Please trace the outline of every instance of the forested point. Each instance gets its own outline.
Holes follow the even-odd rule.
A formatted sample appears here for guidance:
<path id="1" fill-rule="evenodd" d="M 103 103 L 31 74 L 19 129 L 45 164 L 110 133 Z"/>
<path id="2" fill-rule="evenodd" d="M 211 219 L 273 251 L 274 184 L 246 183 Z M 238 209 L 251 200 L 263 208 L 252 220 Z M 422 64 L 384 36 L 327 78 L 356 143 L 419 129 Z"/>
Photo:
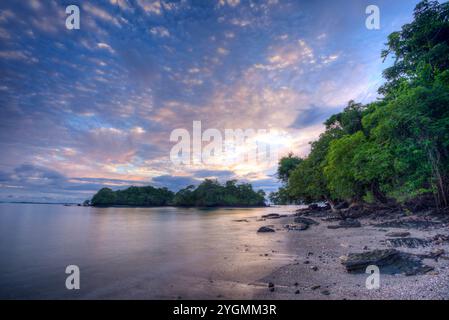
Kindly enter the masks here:
<path id="1" fill-rule="evenodd" d="M 365 105 L 351 101 L 342 112 L 333 115 L 325 121 L 325 130 L 316 141 L 311 142 L 311 150 L 308 156 L 303 158 L 290 154 L 279 161 L 278 177 L 284 185 L 276 192 L 269 195 L 270 200 L 275 204 L 327 202 L 332 206 L 341 202 L 354 203 L 396 205 L 422 197 L 432 200 L 437 208 L 447 208 L 449 204 L 449 45 L 449 4 L 435 1 L 422 1 L 415 8 L 413 21 L 388 36 L 386 47 L 381 53 L 381 58 L 393 57 L 393 64 L 382 72 L 385 82 L 378 90 L 381 97 L 377 101 Z"/>
<path id="2" fill-rule="evenodd" d="M 254 207 L 265 206 L 265 192 L 262 190 L 254 191 L 252 185 L 248 183 L 244 183 L 238 184 L 236 180 L 231 180 L 221 185 L 217 180 L 207 179 L 196 187 L 191 185 L 175 193 L 165 188 L 156 188 L 151 186 L 139 187 L 130 187 L 124 190 L 120 190 L 114 191 L 109 188 L 103 188 L 96 193 L 90 202 L 94 206 L 168 206 L 191 207 Z"/>

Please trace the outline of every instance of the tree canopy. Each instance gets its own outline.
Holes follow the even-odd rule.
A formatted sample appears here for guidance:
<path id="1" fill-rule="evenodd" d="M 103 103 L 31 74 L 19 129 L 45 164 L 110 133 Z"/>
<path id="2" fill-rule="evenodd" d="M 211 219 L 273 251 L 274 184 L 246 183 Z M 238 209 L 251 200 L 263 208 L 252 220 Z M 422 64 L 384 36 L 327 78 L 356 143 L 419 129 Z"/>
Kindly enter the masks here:
<path id="1" fill-rule="evenodd" d="M 449 205 L 449 4 L 426 0 L 419 3 L 414 10 L 414 20 L 400 30 L 389 35 L 385 50 L 380 54 L 383 58 L 391 56 L 395 59 L 392 65 L 384 70 L 383 75 L 386 81 L 378 90 L 383 95 L 375 102 L 365 105 L 351 101 L 343 111 L 330 117 L 325 123 L 325 131 L 318 140 L 311 143 L 311 151 L 309 155 L 297 163 L 294 169 L 288 168 L 288 178 L 283 174 L 280 178 L 284 184 L 281 190 L 284 195 L 306 203 L 326 200 L 330 202 L 341 200 L 356 202 L 368 200 L 385 203 L 391 201 L 402 201 L 423 193 L 433 193 L 437 205 L 445 207 Z M 285 163 L 290 163 L 293 155 L 281 159 L 278 172 L 284 172 Z"/>
<path id="2" fill-rule="evenodd" d="M 175 193 L 165 188 L 155 188 L 151 186 L 139 187 L 130 187 L 124 190 L 120 190 L 114 191 L 109 188 L 103 188 L 96 193 L 91 201 L 92 205 L 97 206 L 112 206 L 116 205 L 139 206 L 171 206 L 200 207 L 235 206 L 243 207 L 260 206 L 265 206 L 265 192 L 262 190 L 254 191 L 251 184 L 247 183 L 238 184 L 236 180 L 231 180 L 221 185 L 217 180 L 206 179 L 196 187 L 192 185 L 182 189 Z"/>

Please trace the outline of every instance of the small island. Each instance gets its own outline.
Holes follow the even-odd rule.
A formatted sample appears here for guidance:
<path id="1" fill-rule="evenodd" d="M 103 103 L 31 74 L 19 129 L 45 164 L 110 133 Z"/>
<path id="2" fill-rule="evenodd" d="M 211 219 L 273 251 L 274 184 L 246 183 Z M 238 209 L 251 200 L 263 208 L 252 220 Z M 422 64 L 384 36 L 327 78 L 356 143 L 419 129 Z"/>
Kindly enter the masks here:
<path id="1" fill-rule="evenodd" d="M 264 190 L 254 191 L 252 185 L 248 183 L 237 183 L 237 180 L 230 180 L 222 184 L 216 180 L 206 179 L 197 186 L 191 185 L 176 192 L 170 191 L 167 187 L 158 188 L 151 186 L 146 186 L 142 187 L 132 186 L 126 189 L 114 191 L 109 188 L 102 188 L 94 195 L 91 201 L 91 206 L 132 206 L 145 207 L 166 206 L 189 207 L 266 207 Z"/>

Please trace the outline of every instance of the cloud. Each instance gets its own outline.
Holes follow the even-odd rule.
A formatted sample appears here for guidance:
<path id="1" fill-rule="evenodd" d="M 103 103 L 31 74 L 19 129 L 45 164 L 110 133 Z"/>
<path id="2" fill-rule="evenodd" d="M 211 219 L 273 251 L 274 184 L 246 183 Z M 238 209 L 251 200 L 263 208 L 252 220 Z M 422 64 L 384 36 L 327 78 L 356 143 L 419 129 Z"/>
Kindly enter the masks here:
<path id="1" fill-rule="evenodd" d="M 115 52 L 114 50 L 110 45 L 106 43 L 101 42 L 97 44 L 97 46 L 98 48 L 106 50 L 110 52 L 110 53 L 114 53 Z"/>
<path id="2" fill-rule="evenodd" d="M 324 107 L 319 107 L 315 105 L 311 105 L 310 107 L 304 110 L 299 111 L 299 112 L 295 119 L 291 124 L 290 127 L 296 129 L 301 129 L 323 123 L 325 120 L 333 114 L 337 113 L 339 109 L 338 108 Z"/>
<path id="3" fill-rule="evenodd" d="M 196 185 L 200 183 L 202 181 L 200 181 L 188 176 L 177 176 L 163 175 L 161 176 L 153 177 L 151 181 L 151 184 L 157 187 L 167 187 L 168 189 L 173 191 L 177 191 L 190 185 Z"/>
<path id="4" fill-rule="evenodd" d="M 170 37 L 170 33 L 167 28 L 160 26 L 156 27 L 154 27 L 150 28 L 149 33 L 155 36 L 157 36 L 162 38 L 166 37 Z"/>

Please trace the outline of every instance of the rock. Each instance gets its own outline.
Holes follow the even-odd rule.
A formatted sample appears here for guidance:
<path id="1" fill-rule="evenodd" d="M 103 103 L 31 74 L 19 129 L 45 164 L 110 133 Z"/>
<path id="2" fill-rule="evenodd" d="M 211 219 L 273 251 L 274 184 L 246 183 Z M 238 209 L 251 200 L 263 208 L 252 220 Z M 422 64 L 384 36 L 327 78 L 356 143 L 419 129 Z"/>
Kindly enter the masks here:
<path id="1" fill-rule="evenodd" d="M 294 220 L 295 223 L 304 224 L 308 226 L 313 225 L 318 225 L 320 224 L 316 221 L 312 219 L 303 217 L 296 217 Z"/>
<path id="2" fill-rule="evenodd" d="M 296 289 L 295 294 L 300 294 L 300 292 L 301 291 L 297 290 Z"/>
<path id="3" fill-rule="evenodd" d="M 320 219 L 323 221 L 326 222 L 332 222 L 339 221 L 343 219 L 341 216 L 337 215 L 330 215 L 332 216 L 328 216 Z"/>
<path id="4" fill-rule="evenodd" d="M 295 281 L 294 286 L 298 286 L 300 284 L 296 282 Z"/>
<path id="5" fill-rule="evenodd" d="M 419 256 L 407 253 L 401 252 L 395 249 L 386 249 L 384 250 L 376 250 L 360 253 L 350 253 L 349 255 L 341 257 L 341 262 L 346 268 L 347 272 L 352 273 L 364 273 L 368 265 L 375 265 L 380 268 L 382 274 L 395 274 L 402 273 L 409 275 L 423 274 L 429 271 L 433 270 L 433 268 L 423 264 Z"/>
<path id="6" fill-rule="evenodd" d="M 322 286 L 320 285 L 314 285 L 316 286 L 312 286 L 311 289 L 314 290 L 318 289 Z"/>
<path id="7" fill-rule="evenodd" d="M 269 214 L 263 215 L 262 214 L 262 218 L 269 219 L 277 219 L 283 217 L 287 216 L 286 215 L 282 215 L 274 213 Z"/>
<path id="8" fill-rule="evenodd" d="M 257 232 L 265 233 L 268 232 L 275 232 L 275 230 L 267 226 L 263 226 L 259 228 Z"/>
<path id="9" fill-rule="evenodd" d="M 436 243 L 439 244 L 441 244 L 445 242 L 449 241 L 449 237 L 448 235 L 438 234 L 436 235 L 431 239 Z"/>
<path id="10" fill-rule="evenodd" d="M 273 287 L 269 288 L 270 293 L 271 292 L 274 292 L 275 288 Z"/>
<path id="11" fill-rule="evenodd" d="M 387 246 L 395 248 L 398 247 L 405 247 L 410 248 L 425 247 L 429 245 L 431 243 L 427 240 L 416 238 L 396 238 L 394 239 L 388 239 L 385 241 Z"/>
<path id="12" fill-rule="evenodd" d="M 305 262 L 304 260 L 304 264 L 310 264 L 310 261 L 306 260 Z"/>
<path id="13" fill-rule="evenodd" d="M 406 237 L 410 236 L 410 233 L 408 232 L 403 232 L 397 231 L 399 232 L 391 232 L 384 234 L 388 237 Z"/>
<path id="14" fill-rule="evenodd" d="M 422 219 L 412 219 L 406 218 L 408 219 L 400 219 L 392 220 L 373 225 L 382 228 L 399 228 L 420 229 L 426 229 L 440 224 L 439 222 Z"/>
<path id="15" fill-rule="evenodd" d="M 248 220 L 244 219 L 239 219 L 235 220 L 232 221 L 236 222 L 248 222 Z"/>
<path id="16" fill-rule="evenodd" d="M 330 291 L 328 290 L 324 290 L 320 292 L 322 293 L 320 294 L 326 295 L 330 295 Z"/>
<path id="17" fill-rule="evenodd" d="M 347 218 L 347 219 L 340 221 L 338 225 L 332 225 L 328 226 L 329 229 L 348 228 L 356 228 L 361 227 L 361 223 L 358 220 L 350 218 Z"/>
<path id="18" fill-rule="evenodd" d="M 439 257 L 445 253 L 445 250 L 441 248 L 436 248 L 434 249 L 428 253 L 427 254 L 423 254 L 419 255 L 421 258 L 425 258 L 438 260 Z"/>
<path id="19" fill-rule="evenodd" d="M 405 202 L 404 205 L 408 210 L 412 212 L 416 212 L 420 211 L 427 210 L 430 208 L 435 208 L 435 200 L 434 196 L 430 193 L 426 194 L 423 194 Z"/>
<path id="20" fill-rule="evenodd" d="M 274 283 L 270 282 L 269 281 L 268 286 L 269 288 L 274 287 Z"/>
<path id="21" fill-rule="evenodd" d="M 318 269 L 318 267 L 316 266 L 311 266 L 310 269 L 314 271 L 317 271 Z"/>
<path id="22" fill-rule="evenodd" d="M 286 225 L 285 228 L 289 230 L 293 230 L 300 231 L 307 230 L 309 227 L 309 225 L 303 223 L 299 223 L 299 224 L 290 225 Z"/>

